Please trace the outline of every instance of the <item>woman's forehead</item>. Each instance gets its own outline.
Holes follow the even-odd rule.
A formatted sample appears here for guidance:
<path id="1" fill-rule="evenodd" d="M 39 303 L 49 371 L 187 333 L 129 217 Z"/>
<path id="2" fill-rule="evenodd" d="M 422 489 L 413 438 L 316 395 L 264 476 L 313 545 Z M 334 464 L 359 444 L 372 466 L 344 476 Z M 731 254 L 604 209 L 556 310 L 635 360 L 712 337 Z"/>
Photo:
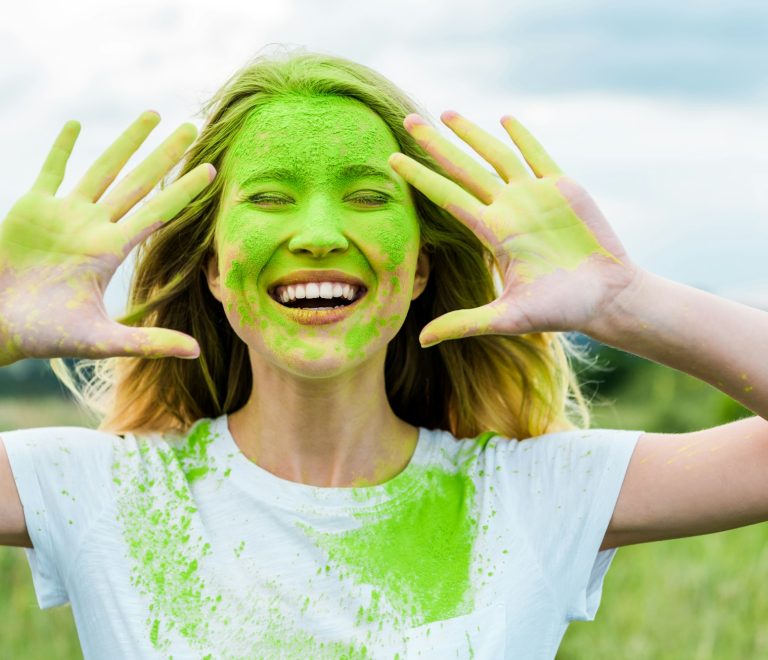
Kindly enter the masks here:
<path id="1" fill-rule="evenodd" d="M 243 166 L 256 160 L 269 162 L 271 166 L 286 168 L 299 165 L 304 169 L 311 166 L 322 167 L 379 162 L 384 164 L 391 153 L 400 150 L 397 142 L 382 119 L 365 105 L 353 99 L 338 97 L 301 97 L 275 100 L 255 110 L 247 120 L 232 147 L 230 156 Z"/>

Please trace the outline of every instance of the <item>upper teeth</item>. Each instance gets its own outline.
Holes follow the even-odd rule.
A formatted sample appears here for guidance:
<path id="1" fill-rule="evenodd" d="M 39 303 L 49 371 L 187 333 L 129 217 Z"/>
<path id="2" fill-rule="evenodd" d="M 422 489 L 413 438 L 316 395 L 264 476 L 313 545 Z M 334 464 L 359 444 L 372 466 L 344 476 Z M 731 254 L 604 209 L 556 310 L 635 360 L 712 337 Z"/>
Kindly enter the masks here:
<path id="1" fill-rule="evenodd" d="M 311 283 L 282 286 L 275 287 L 275 297 L 283 303 L 299 299 L 323 298 L 328 299 L 342 297 L 353 301 L 359 289 L 358 285 L 344 284 L 336 282 L 309 282 Z"/>

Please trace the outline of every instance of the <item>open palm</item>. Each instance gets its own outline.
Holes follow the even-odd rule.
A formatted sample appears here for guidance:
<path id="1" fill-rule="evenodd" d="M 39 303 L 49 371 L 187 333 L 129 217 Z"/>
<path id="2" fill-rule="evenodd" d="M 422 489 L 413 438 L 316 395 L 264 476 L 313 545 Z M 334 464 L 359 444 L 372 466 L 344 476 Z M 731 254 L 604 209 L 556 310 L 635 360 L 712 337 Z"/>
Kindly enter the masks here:
<path id="1" fill-rule="evenodd" d="M 119 265 L 136 245 L 183 208 L 212 180 L 213 168 L 205 164 L 186 174 L 130 216 L 124 217 L 179 160 L 197 133 L 192 124 L 181 125 L 159 148 L 104 196 L 106 189 L 159 121 L 157 113 L 143 113 L 88 170 L 72 192 L 62 197 L 55 196 L 64 176 L 65 167 L 79 132 L 78 122 L 68 122 L 59 134 L 32 189 L 16 202 L 0 226 L 0 355 L 5 363 L 25 357 L 58 357 L 165 356 L 194 357 L 199 349 L 194 339 L 176 331 L 160 328 L 134 328 L 117 323 L 108 316 L 103 301 L 104 291 Z"/>
<path id="2" fill-rule="evenodd" d="M 503 288 L 497 299 L 479 308 L 452 311 L 428 323 L 419 339 L 424 347 L 445 340 L 483 334 L 521 334 L 534 332 L 580 330 L 606 311 L 614 297 L 634 279 L 637 270 L 599 208 L 579 184 L 565 176 L 528 131 L 517 121 L 506 116 L 501 122 L 531 169 L 525 167 L 513 149 L 454 112 L 443 113 L 442 120 L 497 171 L 497 177 L 441 135 L 417 115 L 408 115 L 404 124 L 414 138 L 440 164 L 450 179 L 443 176 L 402 154 L 393 154 L 389 163 L 404 179 L 467 226 L 493 254 L 499 266 Z"/>

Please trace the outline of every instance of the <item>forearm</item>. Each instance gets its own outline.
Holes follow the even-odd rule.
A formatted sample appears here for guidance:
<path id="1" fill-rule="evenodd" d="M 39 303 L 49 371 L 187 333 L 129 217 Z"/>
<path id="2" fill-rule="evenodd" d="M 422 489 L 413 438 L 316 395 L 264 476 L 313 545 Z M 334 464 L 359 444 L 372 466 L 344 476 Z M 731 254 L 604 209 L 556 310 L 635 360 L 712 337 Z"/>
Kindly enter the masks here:
<path id="1" fill-rule="evenodd" d="M 584 329 L 584 333 L 603 343 L 685 372 L 714 386 L 763 418 L 768 420 L 768 313 L 661 277 L 641 269 L 633 283 L 614 300 L 610 312 Z"/>

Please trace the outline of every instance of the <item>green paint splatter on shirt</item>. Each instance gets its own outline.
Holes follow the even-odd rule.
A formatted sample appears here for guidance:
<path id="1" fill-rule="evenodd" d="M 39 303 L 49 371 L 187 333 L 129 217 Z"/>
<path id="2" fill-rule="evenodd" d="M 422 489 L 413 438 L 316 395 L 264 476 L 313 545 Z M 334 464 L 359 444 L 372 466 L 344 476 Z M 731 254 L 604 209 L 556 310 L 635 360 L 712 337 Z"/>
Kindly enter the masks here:
<path id="1" fill-rule="evenodd" d="M 382 485 L 392 499 L 348 512 L 353 529 L 333 532 L 296 523 L 322 554 L 314 579 L 310 578 L 294 604 L 286 603 L 286 575 L 273 579 L 246 549 L 246 541 L 220 548 L 218 556 L 207 539 L 192 494 L 192 486 L 204 488 L 215 473 L 230 474 L 214 458 L 210 448 L 215 437 L 209 420 L 200 420 L 184 438 L 138 439 L 136 448 L 115 460 L 113 470 L 118 493 L 118 515 L 128 550 L 132 584 L 147 600 L 146 636 L 156 650 L 171 653 L 173 640 L 180 636 L 202 655 L 216 649 L 211 657 L 261 657 L 370 658 L 384 639 L 398 643 L 391 633 L 471 613 L 475 608 L 475 595 L 485 579 L 494 575 L 492 558 L 479 556 L 475 541 L 483 532 L 478 523 L 476 487 L 469 470 L 494 434 L 486 434 L 466 443 L 467 456 L 447 466 L 410 464 L 408 472 Z M 353 640 L 328 640 L 333 633 L 310 628 L 294 614 L 301 603 L 301 618 L 317 622 L 328 612 L 322 581 L 342 581 L 340 605 L 360 634 Z M 381 494 L 382 488 L 352 488 L 353 499 L 365 503 L 374 491 Z M 234 575 L 249 576 L 242 584 L 231 584 Z M 229 572 L 217 573 L 221 561 L 229 562 Z"/>
<path id="2" fill-rule="evenodd" d="M 421 484 L 420 492 L 389 502 L 386 506 L 369 511 L 355 511 L 352 515 L 361 522 L 360 528 L 338 534 L 320 533 L 308 527 L 300 525 L 316 544 L 327 552 L 331 566 L 343 574 L 350 573 L 358 583 L 372 585 L 385 596 L 390 606 L 404 618 L 394 625 L 416 626 L 469 613 L 475 608 L 470 572 L 473 546 L 478 532 L 474 507 L 475 485 L 465 472 L 450 473 L 436 467 L 415 469 Z M 364 607 L 358 614 L 359 621 L 370 618 Z M 368 607 L 378 610 L 378 596 Z M 381 616 L 376 610 L 370 617 Z"/>
<path id="3" fill-rule="evenodd" d="M 139 456 L 149 463 L 124 460 L 113 463 L 113 481 L 120 487 L 117 498 L 119 519 L 132 563 L 131 584 L 150 599 L 149 616 L 147 620 L 149 639 L 157 650 L 168 650 L 167 634 L 173 630 L 199 645 L 207 642 L 208 621 L 219 600 L 216 593 L 207 593 L 205 582 L 199 574 L 200 563 L 211 553 L 211 545 L 198 533 L 192 531 L 192 521 L 197 509 L 189 491 L 189 485 L 215 469 L 207 452 L 208 446 L 213 439 L 210 433 L 210 423 L 207 419 L 194 427 L 185 441 L 166 450 L 158 446 L 155 452 L 150 451 L 150 440 L 137 438 Z M 164 474 L 162 482 L 150 476 L 158 471 Z M 134 451 L 127 454 L 127 458 L 136 457 Z M 162 465 L 151 465 L 158 458 Z"/>

